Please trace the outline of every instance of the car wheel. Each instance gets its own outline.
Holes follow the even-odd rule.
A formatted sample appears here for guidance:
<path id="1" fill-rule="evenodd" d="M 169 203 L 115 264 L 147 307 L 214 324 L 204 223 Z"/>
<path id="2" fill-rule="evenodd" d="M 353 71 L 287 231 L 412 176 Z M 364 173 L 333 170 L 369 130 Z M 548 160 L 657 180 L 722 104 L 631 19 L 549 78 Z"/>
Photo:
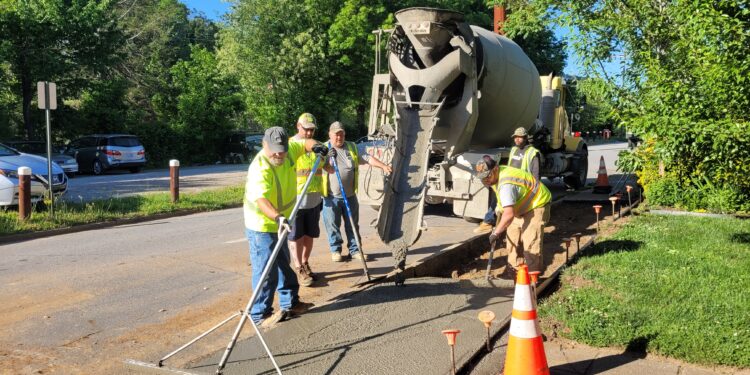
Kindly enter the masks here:
<path id="1" fill-rule="evenodd" d="M 133 167 L 129 169 L 130 172 L 135 174 L 136 173 L 140 173 L 141 171 L 141 167 Z"/>
<path id="2" fill-rule="evenodd" d="M 94 175 L 101 175 L 104 171 L 104 169 L 100 161 L 97 159 L 98 160 L 94 160 L 92 167 L 92 171 Z"/>

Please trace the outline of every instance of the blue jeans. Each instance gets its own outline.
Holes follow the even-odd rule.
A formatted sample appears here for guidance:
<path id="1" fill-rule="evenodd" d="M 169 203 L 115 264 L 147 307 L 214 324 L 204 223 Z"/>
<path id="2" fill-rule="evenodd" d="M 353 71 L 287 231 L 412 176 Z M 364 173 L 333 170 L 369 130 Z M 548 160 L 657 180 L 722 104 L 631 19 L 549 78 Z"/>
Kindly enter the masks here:
<path id="1" fill-rule="evenodd" d="M 494 226 L 496 223 L 496 217 L 495 210 L 497 206 L 497 199 L 495 193 L 492 191 L 490 191 L 489 208 L 483 220 L 484 223 L 490 224 Z"/>
<path id="2" fill-rule="evenodd" d="M 274 292 L 278 291 L 281 310 L 289 310 L 298 300 L 298 294 L 299 286 L 296 275 L 290 265 L 290 257 L 287 243 L 285 240 L 278 254 L 274 266 L 269 273 L 265 282 L 260 290 L 256 300 L 249 313 L 254 322 L 259 322 L 264 314 L 270 314 L 273 310 Z M 260 280 L 261 275 L 265 266 L 268 262 L 278 239 L 277 233 L 259 232 L 245 229 L 248 240 L 252 271 L 252 284 L 253 290 Z"/>
<path id="3" fill-rule="evenodd" d="M 354 232 L 347 214 L 345 204 L 343 198 L 337 198 L 330 195 L 323 198 L 323 207 L 322 214 L 324 223 L 328 236 L 330 251 L 333 253 L 342 251 L 343 239 L 340 230 L 341 223 L 343 219 L 347 238 L 347 246 L 350 254 L 355 254 L 359 252 L 354 235 Z M 359 228 L 358 224 L 359 214 L 359 207 L 356 195 L 353 195 L 347 198 L 353 217 L 356 228 L 357 234 L 359 234 Z"/>

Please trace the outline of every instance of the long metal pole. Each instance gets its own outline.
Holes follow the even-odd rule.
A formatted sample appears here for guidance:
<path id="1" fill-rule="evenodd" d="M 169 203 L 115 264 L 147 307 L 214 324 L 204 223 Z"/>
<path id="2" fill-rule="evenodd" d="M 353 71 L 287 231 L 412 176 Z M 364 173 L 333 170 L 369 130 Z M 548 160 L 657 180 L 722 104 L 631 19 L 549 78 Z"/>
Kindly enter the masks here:
<path id="1" fill-rule="evenodd" d="M 49 83 L 45 81 L 44 86 L 45 99 L 46 107 L 45 111 L 46 117 L 46 129 L 47 151 L 47 167 L 48 173 L 47 177 L 48 189 L 50 201 L 49 213 L 51 218 L 54 214 L 54 203 L 53 186 L 52 163 L 51 129 L 51 123 Z"/>
<path id="2" fill-rule="evenodd" d="M 330 159 L 336 175 L 338 181 L 345 206 L 352 230 L 354 233 L 355 240 L 360 252 L 363 269 L 366 277 L 369 282 L 371 279 L 365 258 L 365 253 L 363 250 L 359 236 L 358 229 L 354 220 L 348 201 L 339 171 L 334 157 L 330 158 Z M 356 168 L 359 166 L 353 166 Z"/>
<path id="3" fill-rule="evenodd" d="M 490 275 L 492 266 L 493 258 L 496 242 L 495 243 L 496 240 L 490 242 L 490 245 L 488 263 L 486 273 L 486 279 L 489 280 L 491 279 Z M 495 229 L 494 226 L 491 233 L 493 233 Z"/>
<path id="4" fill-rule="evenodd" d="M 242 314 L 241 318 L 229 344 L 228 345 L 218 365 L 216 373 L 221 374 L 235 345 L 243 326 L 248 318 L 248 313 L 250 309 L 255 302 L 264 283 L 274 264 L 278 254 L 288 235 L 288 231 L 284 229 L 278 239 L 269 259 L 264 268 L 258 283 L 255 287 L 248 303 L 244 310 L 246 313 Z M 281 371 L 276 362 L 272 354 L 255 323 L 250 318 L 250 322 L 253 326 L 259 338 L 276 369 L 277 373 L 281 375 Z M 300 196 L 305 195 L 319 165 L 321 159 L 318 155 L 300 194 Z M 293 222 L 302 200 L 298 198 L 289 218 L 289 222 Z"/>
<path id="5" fill-rule="evenodd" d="M 170 353 L 161 358 L 158 363 L 158 366 L 161 367 L 163 366 L 163 362 L 174 355 L 183 350 L 204 337 L 222 326 L 228 322 L 235 317 L 243 313 L 242 311 L 235 313 L 207 331 L 203 333 L 184 345 Z"/>

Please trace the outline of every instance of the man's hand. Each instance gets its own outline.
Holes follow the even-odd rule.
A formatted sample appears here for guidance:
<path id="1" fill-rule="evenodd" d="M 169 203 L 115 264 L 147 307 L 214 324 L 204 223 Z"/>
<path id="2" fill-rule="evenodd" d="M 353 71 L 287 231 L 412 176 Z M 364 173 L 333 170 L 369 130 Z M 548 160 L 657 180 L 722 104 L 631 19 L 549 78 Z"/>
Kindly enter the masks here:
<path id="1" fill-rule="evenodd" d="M 315 144 L 312 148 L 312 151 L 317 154 L 321 157 L 323 158 L 327 157 L 329 153 L 329 149 L 325 145 L 318 143 L 319 144 Z"/>
<path id="2" fill-rule="evenodd" d="M 337 152 L 335 148 L 331 147 L 328 152 L 327 155 L 329 158 L 336 158 L 337 154 Z"/>
<path id="3" fill-rule="evenodd" d="M 289 223 L 287 219 L 282 215 L 278 215 L 275 220 L 278 225 L 278 234 L 280 237 L 284 229 L 287 233 L 291 232 L 291 228 Z"/>
<path id="4" fill-rule="evenodd" d="M 497 233 L 493 230 L 489 236 L 489 243 L 491 244 L 496 243 L 497 239 L 498 239 L 500 234 Z"/>

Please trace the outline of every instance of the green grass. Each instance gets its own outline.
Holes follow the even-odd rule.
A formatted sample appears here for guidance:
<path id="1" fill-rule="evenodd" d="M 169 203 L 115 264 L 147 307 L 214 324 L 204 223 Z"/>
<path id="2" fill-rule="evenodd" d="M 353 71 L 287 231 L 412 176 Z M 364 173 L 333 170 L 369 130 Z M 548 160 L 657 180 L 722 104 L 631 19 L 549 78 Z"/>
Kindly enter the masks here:
<path id="1" fill-rule="evenodd" d="M 562 288 L 540 306 L 540 313 L 546 323 L 559 324 L 559 333 L 568 338 L 594 346 L 628 347 L 701 364 L 750 367 L 750 220 L 643 215 L 636 217 L 615 235 L 599 242 L 590 253 L 562 275 Z"/>
<path id="2" fill-rule="evenodd" d="M 118 219 L 142 217 L 162 213 L 190 210 L 207 211 L 216 210 L 238 205 L 243 201 L 244 185 L 213 190 L 209 190 L 196 193 L 181 193 L 179 202 L 172 205 L 169 193 L 155 193 L 136 196 L 93 201 L 88 203 L 65 203 L 55 204 L 55 216 L 51 220 L 47 211 L 35 210 L 28 221 L 19 221 L 17 210 L 0 210 L 0 236 L 10 234 L 68 227 L 76 225 L 114 220 Z"/>

